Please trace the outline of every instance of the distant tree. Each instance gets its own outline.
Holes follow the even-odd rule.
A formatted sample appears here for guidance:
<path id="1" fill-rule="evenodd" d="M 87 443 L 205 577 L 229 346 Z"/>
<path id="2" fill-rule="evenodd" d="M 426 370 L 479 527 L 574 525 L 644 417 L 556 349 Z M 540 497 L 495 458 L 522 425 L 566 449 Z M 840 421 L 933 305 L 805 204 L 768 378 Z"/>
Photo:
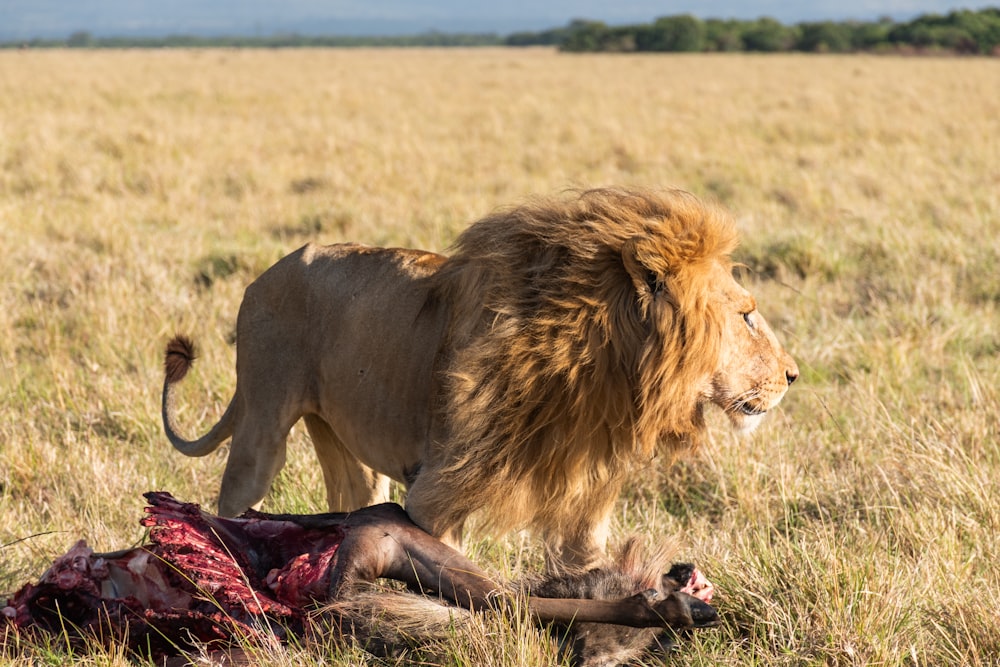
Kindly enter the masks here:
<path id="1" fill-rule="evenodd" d="M 851 43 L 852 48 L 858 50 L 873 50 L 888 44 L 888 36 L 893 24 L 892 19 L 884 17 L 877 22 L 855 22 L 849 23 Z"/>
<path id="2" fill-rule="evenodd" d="M 705 28 L 705 49 L 712 51 L 733 52 L 744 50 L 744 45 L 742 35 L 744 28 L 744 22 L 736 20 L 709 19 L 704 22 Z"/>
<path id="3" fill-rule="evenodd" d="M 648 26 L 637 32 L 637 46 L 640 51 L 696 52 L 704 50 L 705 46 L 706 28 L 702 21 L 691 15 L 677 15 L 658 18 L 652 25 Z"/>
<path id="4" fill-rule="evenodd" d="M 742 34 L 742 38 L 745 48 L 750 51 L 774 52 L 791 50 L 796 41 L 796 29 L 788 27 L 770 17 L 763 17 L 747 24 L 746 28 Z"/>
<path id="5" fill-rule="evenodd" d="M 972 54 L 978 52 L 978 45 L 976 40 L 968 30 L 957 26 L 940 26 L 933 31 L 934 42 L 936 46 L 962 53 Z"/>
<path id="6" fill-rule="evenodd" d="M 599 50 L 610 52 L 632 52 L 637 50 L 637 34 L 641 27 L 637 26 L 624 26 L 610 29 L 604 36 L 602 44 Z"/>
<path id="7" fill-rule="evenodd" d="M 954 42 L 953 48 L 963 52 L 989 54 L 994 52 L 1000 45 L 1000 7 L 984 9 L 978 12 L 966 10 L 961 10 L 950 13 L 947 17 L 947 21 L 957 31 L 944 39 Z"/>
<path id="8" fill-rule="evenodd" d="M 818 52 L 834 52 L 838 53 L 850 51 L 852 47 L 851 29 L 848 24 L 829 21 L 799 24 L 799 34 L 796 48 L 801 51 Z"/>
<path id="9" fill-rule="evenodd" d="M 601 21 L 572 20 L 566 29 L 566 38 L 561 46 L 562 50 L 573 52 L 592 51 L 598 51 L 606 41 L 610 31 L 607 25 Z"/>
<path id="10" fill-rule="evenodd" d="M 900 45 L 910 45 L 920 47 L 928 47 L 934 44 L 934 28 L 941 19 L 940 15 L 923 15 L 909 22 L 896 25 L 890 32 L 888 37 L 891 42 Z"/>

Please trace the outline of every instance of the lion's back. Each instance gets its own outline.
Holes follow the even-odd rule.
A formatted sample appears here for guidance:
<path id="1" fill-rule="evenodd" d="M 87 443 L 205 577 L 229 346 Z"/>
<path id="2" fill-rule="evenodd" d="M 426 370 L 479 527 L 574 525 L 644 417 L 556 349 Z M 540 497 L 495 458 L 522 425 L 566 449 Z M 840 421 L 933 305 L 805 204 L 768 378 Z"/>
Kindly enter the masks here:
<path id="1" fill-rule="evenodd" d="M 436 358 L 448 317 L 447 310 L 433 297 L 432 279 L 445 257 L 418 250 L 381 248 L 352 244 L 322 245 L 308 244 L 281 259 L 247 288 L 237 323 L 237 375 L 242 379 L 264 375 L 259 381 L 285 384 L 289 392 L 302 393 L 303 411 L 321 414 L 355 452 L 378 451 L 386 443 L 418 440 L 427 429 Z"/>
<path id="2" fill-rule="evenodd" d="M 247 287 L 241 314 L 261 320 L 279 316 L 288 323 L 307 320 L 316 323 L 334 319 L 341 322 L 365 320 L 371 317 L 407 317 L 406 311 L 421 307 L 428 295 L 429 281 L 445 258 L 434 253 L 409 249 L 383 248 L 351 243 L 324 245 L 310 243 L 282 258 Z"/>

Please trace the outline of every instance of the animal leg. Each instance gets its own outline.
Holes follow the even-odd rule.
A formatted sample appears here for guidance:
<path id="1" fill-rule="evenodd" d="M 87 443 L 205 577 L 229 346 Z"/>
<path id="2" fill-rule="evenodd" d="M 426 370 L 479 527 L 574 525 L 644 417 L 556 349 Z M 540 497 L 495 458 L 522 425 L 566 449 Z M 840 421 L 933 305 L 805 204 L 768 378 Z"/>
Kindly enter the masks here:
<path id="1" fill-rule="evenodd" d="M 287 434 L 299 416 L 292 418 L 275 415 L 256 414 L 253 419 L 243 419 L 238 422 L 232 440 L 229 457 L 223 475 L 219 498 L 219 515 L 234 518 L 250 508 L 258 508 L 277 474 L 285 464 Z"/>
<path id="2" fill-rule="evenodd" d="M 380 577 L 395 579 L 425 593 L 440 595 L 461 607 L 476 611 L 492 609 L 505 602 L 505 589 L 468 558 L 419 529 L 398 506 L 388 504 L 366 508 L 343 517 L 342 524 L 349 527 L 344 542 L 340 545 L 338 562 L 331 574 L 331 599 L 347 595 L 351 585 L 360 581 L 372 581 Z M 674 591 L 661 598 L 644 593 L 621 599 L 609 600 L 528 597 L 526 603 L 531 614 L 542 623 L 607 623 L 637 627 L 664 627 L 677 629 L 712 626 L 718 622 L 714 609 L 700 600 L 680 591 Z M 295 521 L 304 523 L 303 518 L 294 517 Z"/>
<path id="3" fill-rule="evenodd" d="M 377 472 L 362 463 L 350 453 L 326 421 L 316 415 L 308 414 L 304 418 L 323 472 L 327 493 L 329 512 L 344 512 L 389 501 L 390 481 L 388 477 Z"/>

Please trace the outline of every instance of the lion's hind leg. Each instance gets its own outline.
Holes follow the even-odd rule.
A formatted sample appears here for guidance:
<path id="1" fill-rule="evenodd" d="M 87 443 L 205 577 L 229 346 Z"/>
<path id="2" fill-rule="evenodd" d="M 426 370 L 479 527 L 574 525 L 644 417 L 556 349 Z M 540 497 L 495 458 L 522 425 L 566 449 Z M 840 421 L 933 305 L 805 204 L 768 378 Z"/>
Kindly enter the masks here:
<path id="1" fill-rule="evenodd" d="M 330 512 L 346 512 L 389 501 L 390 478 L 375 471 L 358 460 L 347 448 L 326 421 L 314 414 L 306 414 L 304 418 L 323 472 Z"/>
<path id="2" fill-rule="evenodd" d="M 229 456 L 223 475 L 219 498 L 219 515 L 227 517 L 239 516 L 248 509 L 258 509 L 275 478 L 285 464 L 287 435 L 294 424 L 300 418 L 300 414 L 289 414 L 273 413 L 266 410 L 255 411 L 252 419 L 244 415 L 237 422 L 232 439 Z M 261 402 L 260 406 L 269 406 L 273 403 Z"/>

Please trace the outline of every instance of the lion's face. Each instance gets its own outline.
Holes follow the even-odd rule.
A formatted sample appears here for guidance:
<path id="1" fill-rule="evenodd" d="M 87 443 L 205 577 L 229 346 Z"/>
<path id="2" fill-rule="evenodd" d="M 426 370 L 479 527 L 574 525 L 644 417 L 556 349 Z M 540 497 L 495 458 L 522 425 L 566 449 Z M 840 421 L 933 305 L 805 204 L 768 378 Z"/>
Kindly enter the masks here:
<path id="1" fill-rule="evenodd" d="M 780 402 L 790 385 L 798 376 L 798 368 L 794 360 L 782 347 L 764 317 L 758 312 L 754 297 L 735 281 L 727 268 L 721 265 L 716 268 L 712 281 L 722 322 L 722 339 L 718 365 L 711 379 L 705 398 L 722 409 L 736 429 L 746 431 L 754 429 L 768 412 Z"/>

